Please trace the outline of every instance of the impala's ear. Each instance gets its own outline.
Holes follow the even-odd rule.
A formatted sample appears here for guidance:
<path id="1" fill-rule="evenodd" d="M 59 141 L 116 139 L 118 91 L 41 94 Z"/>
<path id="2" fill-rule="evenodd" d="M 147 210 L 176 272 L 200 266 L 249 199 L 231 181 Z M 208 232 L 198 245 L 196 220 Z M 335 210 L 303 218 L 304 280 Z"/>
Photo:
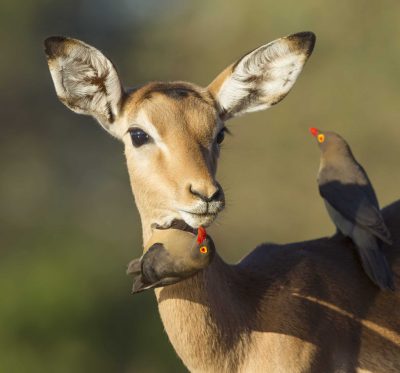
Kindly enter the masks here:
<path id="1" fill-rule="evenodd" d="M 123 96 L 123 89 L 113 64 L 98 50 L 78 40 L 62 37 L 55 36 L 45 39 L 45 50 L 47 57 L 50 71 L 58 98 L 68 107 L 75 112 L 92 116 L 96 118 L 104 128 L 112 134 L 116 135 L 115 131 L 112 127 L 113 122 L 120 113 L 121 103 Z"/>
<path id="2" fill-rule="evenodd" d="M 311 32 L 302 32 L 279 39 L 258 48 L 247 54 L 222 72 L 207 88 L 216 100 L 220 110 L 220 115 L 223 120 L 248 112 L 266 109 L 282 100 L 289 92 L 301 71 L 306 61 L 312 52 L 315 42 L 315 35 Z"/>

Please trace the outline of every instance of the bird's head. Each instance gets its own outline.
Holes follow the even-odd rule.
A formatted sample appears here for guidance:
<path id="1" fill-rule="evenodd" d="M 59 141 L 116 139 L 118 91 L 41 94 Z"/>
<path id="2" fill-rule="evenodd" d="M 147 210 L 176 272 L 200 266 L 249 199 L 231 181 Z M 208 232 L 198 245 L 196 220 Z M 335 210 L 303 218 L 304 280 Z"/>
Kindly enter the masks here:
<path id="1" fill-rule="evenodd" d="M 199 226 L 195 244 L 191 248 L 191 257 L 193 261 L 193 266 L 199 270 L 204 268 L 208 266 L 213 258 L 215 254 L 215 247 L 213 241 L 209 235 L 207 235 L 205 228 Z"/>
<path id="2" fill-rule="evenodd" d="M 153 234 L 150 240 L 146 245 L 144 251 L 146 252 L 155 244 L 161 244 L 168 255 L 169 260 L 177 267 L 177 262 L 182 268 L 182 272 L 185 271 L 199 270 L 205 268 L 211 261 L 215 253 L 215 247 L 211 238 L 207 233 L 204 227 L 200 226 L 197 230 L 184 230 L 171 228 L 167 229 L 154 229 Z"/>
<path id="3" fill-rule="evenodd" d="M 131 262 L 127 272 L 134 277 L 133 294 L 148 289 L 170 285 L 180 282 L 194 275 L 209 265 L 214 257 L 215 253 L 215 247 L 212 240 L 203 227 L 199 227 L 197 231 L 197 235 L 192 232 L 175 229 L 155 229 L 153 234 L 146 246 L 142 257 Z"/>
<path id="4" fill-rule="evenodd" d="M 323 154 L 329 151 L 332 151 L 338 154 L 341 153 L 347 153 L 351 150 L 346 142 L 341 136 L 334 132 L 330 131 L 325 131 L 318 129 L 312 126 L 309 130 L 312 136 L 316 139 L 319 146 Z"/>

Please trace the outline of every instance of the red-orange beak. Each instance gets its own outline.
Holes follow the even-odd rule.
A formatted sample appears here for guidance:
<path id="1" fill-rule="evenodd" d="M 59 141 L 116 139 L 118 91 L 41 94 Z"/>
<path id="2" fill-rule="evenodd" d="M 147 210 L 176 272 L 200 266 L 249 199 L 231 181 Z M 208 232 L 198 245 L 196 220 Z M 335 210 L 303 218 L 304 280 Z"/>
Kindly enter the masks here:
<path id="1" fill-rule="evenodd" d="M 204 227 L 200 226 L 198 229 L 197 242 L 199 244 L 201 244 L 205 239 L 207 235 L 206 231 Z"/>
<path id="2" fill-rule="evenodd" d="M 317 137 L 319 132 L 317 128 L 313 127 L 309 128 L 309 130 L 312 136 Z"/>

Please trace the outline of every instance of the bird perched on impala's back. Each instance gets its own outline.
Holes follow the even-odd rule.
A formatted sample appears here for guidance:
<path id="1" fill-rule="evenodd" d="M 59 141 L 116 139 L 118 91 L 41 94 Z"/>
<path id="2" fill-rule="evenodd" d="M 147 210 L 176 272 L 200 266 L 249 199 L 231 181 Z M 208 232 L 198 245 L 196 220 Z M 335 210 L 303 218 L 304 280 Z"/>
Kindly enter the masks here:
<path id="1" fill-rule="evenodd" d="M 357 248 L 364 270 L 372 281 L 382 289 L 390 289 L 394 290 L 393 275 L 385 256 L 380 247 L 382 242 L 392 244 L 391 236 L 381 214 L 377 198 L 371 183 L 364 169 L 355 159 L 349 146 L 342 137 L 332 131 L 322 131 L 315 128 L 310 128 L 311 134 L 316 138 L 321 151 L 320 166 L 318 176 L 319 191 L 324 200 L 329 215 L 339 231 L 344 235 L 351 238 Z"/>
<path id="2" fill-rule="evenodd" d="M 144 253 L 141 258 L 131 261 L 128 266 L 127 273 L 134 278 L 132 293 L 137 293 L 148 289 L 170 285 L 177 283 L 194 275 L 201 270 L 207 267 L 211 262 L 215 253 L 215 246 L 210 236 L 208 236 L 204 228 L 201 226 L 198 230 L 197 237 L 194 233 L 177 229 L 154 229 L 154 232 L 144 250 Z"/>

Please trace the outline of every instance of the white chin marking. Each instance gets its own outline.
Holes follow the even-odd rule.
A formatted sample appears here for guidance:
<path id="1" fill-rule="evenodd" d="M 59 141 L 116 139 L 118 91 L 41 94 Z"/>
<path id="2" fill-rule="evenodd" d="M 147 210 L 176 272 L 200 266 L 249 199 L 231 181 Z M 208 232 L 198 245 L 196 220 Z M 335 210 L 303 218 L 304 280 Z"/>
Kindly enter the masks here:
<path id="1" fill-rule="evenodd" d="M 154 223 L 154 224 L 164 228 L 171 226 L 172 222 L 175 218 L 176 217 L 168 217 L 164 218 L 155 222 Z"/>
<path id="2" fill-rule="evenodd" d="M 181 211 L 180 212 L 181 218 L 190 226 L 193 228 L 197 228 L 200 226 L 207 226 L 211 224 L 215 219 L 217 215 L 197 215 Z"/>

